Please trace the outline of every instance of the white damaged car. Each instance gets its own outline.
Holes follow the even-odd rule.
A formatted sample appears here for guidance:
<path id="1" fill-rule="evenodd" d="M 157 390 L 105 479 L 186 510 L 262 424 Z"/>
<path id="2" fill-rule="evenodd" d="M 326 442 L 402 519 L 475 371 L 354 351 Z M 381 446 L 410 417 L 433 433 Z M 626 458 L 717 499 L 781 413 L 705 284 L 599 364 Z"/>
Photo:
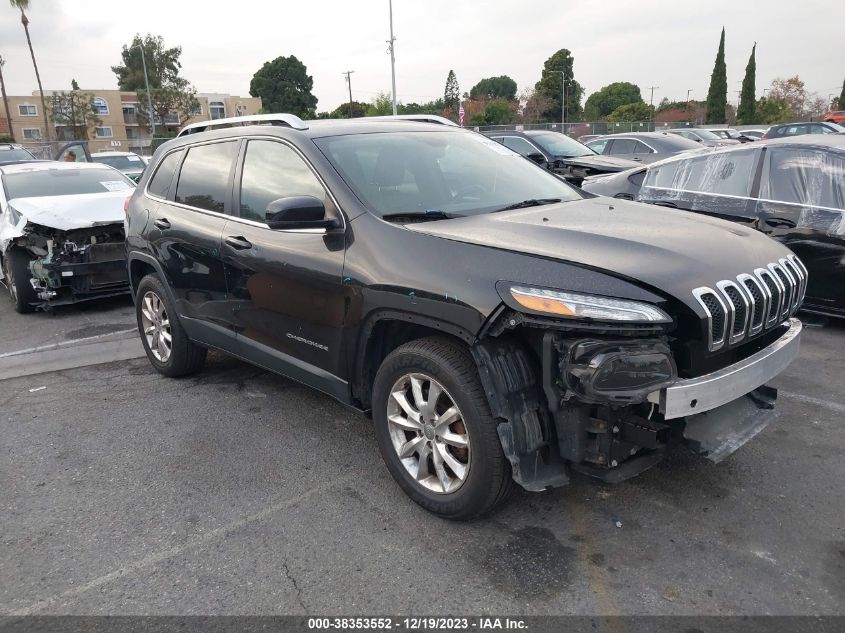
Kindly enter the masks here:
<path id="1" fill-rule="evenodd" d="M 103 164 L 42 161 L 0 167 L 0 260 L 2 264 L 2 277 L 17 311 L 22 313 L 85 300 L 127 293 L 129 289 L 124 242 L 124 204 L 134 189 L 134 183 L 119 171 Z"/>

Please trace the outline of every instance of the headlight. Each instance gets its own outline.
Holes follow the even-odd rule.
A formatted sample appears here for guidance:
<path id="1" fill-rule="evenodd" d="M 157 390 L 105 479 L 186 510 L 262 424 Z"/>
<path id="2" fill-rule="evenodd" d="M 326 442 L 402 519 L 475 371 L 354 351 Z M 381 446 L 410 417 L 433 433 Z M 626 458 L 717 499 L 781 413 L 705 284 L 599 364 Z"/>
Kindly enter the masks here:
<path id="1" fill-rule="evenodd" d="M 583 294 L 518 286 L 513 286 L 509 289 L 512 297 L 520 306 L 536 312 L 558 316 L 613 321 L 630 321 L 660 323 L 668 323 L 673 320 L 665 312 L 648 303 Z"/>

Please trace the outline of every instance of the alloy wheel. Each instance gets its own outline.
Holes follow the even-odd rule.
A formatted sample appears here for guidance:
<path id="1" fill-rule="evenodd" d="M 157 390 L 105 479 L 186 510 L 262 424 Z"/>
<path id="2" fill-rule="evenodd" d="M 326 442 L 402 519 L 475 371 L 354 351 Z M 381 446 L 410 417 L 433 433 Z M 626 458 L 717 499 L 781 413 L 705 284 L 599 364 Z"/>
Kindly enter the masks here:
<path id="1" fill-rule="evenodd" d="M 166 363 L 170 357 L 172 350 L 172 336 L 169 318 L 162 300 L 154 291 L 147 291 L 142 298 L 141 313 L 142 330 L 149 349 L 156 360 Z"/>
<path id="2" fill-rule="evenodd" d="M 454 400 L 442 385 L 431 377 L 421 373 L 409 373 L 399 378 L 391 388 L 387 406 L 387 416 L 389 431 L 393 446 L 406 470 L 417 483 L 429 491 L 441 494 L 453 493 L 463 485 L 469 472 L 471 455 L 469 434 L 462 414 Z"/>

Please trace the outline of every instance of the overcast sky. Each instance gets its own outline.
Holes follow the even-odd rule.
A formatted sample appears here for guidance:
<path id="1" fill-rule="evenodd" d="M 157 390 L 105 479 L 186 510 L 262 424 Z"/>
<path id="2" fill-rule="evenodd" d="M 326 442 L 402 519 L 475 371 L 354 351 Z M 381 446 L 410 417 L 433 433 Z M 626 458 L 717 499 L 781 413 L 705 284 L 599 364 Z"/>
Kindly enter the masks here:
<path id="1" fill-rule="evenodd" d="M 726 56 L 730 102 L 735 103 L 752 43 L 757 42 L 757 95 L 776 77 L 801 76 L 810 91 L 839 94 L 845 74 L 841 12 L 837 18 L 830 0 L 749 2 L 744 0 L 670 3 L 653 0 L 588 2 L 543 2 L 428 0 L 394 0 L 397 90 L 401 102 L 426 101 L 442 96 L 448 69 L 455 69 L 462 93 L 483 77 L 507 74 L 523 89 L 538 81 L 544 61 L 559 48 L 570 48 L 575 59 L 575 76 L 588 94 L 613 81 L 629 81 L 639 85 L 647 102 L 651 85 L 655 85 L 654 103 L 664 96 L 683 101 L 691 88 L 692 98 L 705 99 L 722 25 L 726 26 Z M 388 0 L 312 0 L 308 2 L 196 2 L 180 0 L 31 0 L 30 28 L 44 89 L 66 89 L 74 77 L 84 89 L 117 88 L 110 66 L 120 62 L 120 48 L 137 33 L 161 34 L 167 46 L 182 45 L 183 74 L 202 92 L 219 92 L 247 96 L 252 75 L 265 62 L 281 55 L 297 55 L 313 77 L 319 112 L 331 110 L 348 98 L 342 71 L 352 70 L 353 98 L 368 102 L 380 91 L 390 92 L 390 62 L 385 48 L 388 37 Z M 4 71 L 8 94 L 25 95 L 37 88 L 23 30 L 15 10 L 4 1 L 0 6 L 0 53 L 7 61 Z"/>

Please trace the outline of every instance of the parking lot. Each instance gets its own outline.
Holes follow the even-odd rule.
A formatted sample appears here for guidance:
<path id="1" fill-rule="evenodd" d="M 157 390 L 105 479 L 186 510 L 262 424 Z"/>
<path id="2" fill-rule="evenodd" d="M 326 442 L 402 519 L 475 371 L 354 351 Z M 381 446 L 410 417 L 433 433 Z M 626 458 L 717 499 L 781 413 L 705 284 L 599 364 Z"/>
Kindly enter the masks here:
<path id="1" fill-rule="evenodd" d="M 369 421 L 317 392 L 218 354 L 196 377 L 174 380 L 157 375 L 143 357 L 0 380 L 0 482 L 3 530 L 0 565 L 0 612 L 7 614 L 372 614 L 376 613 L 665 614 L 836 614 L 845 600 L 844 447 L 845 387 L 843 383 L 845 327 L 830 324 L 805 330 L 801 356 L 774 384 L 780 388 L 777 421 L 720 466 L 680 452 L 634 480 L 613 487 L 578 479 L 568 487 L 541 494 L 517 493 L 503 511 L 469 524 L 444 522 L 419 508 L 398 489 L 381 462 Z M 12 351 L 35 349 L 32 359 L 60 350 L 65 358 L 84 348 L 104 362 L 134 323 L 131 301 L 118 300 L 46 314 L 15 315 L 5 297 L 0 306 L 0 368 Z"/>

